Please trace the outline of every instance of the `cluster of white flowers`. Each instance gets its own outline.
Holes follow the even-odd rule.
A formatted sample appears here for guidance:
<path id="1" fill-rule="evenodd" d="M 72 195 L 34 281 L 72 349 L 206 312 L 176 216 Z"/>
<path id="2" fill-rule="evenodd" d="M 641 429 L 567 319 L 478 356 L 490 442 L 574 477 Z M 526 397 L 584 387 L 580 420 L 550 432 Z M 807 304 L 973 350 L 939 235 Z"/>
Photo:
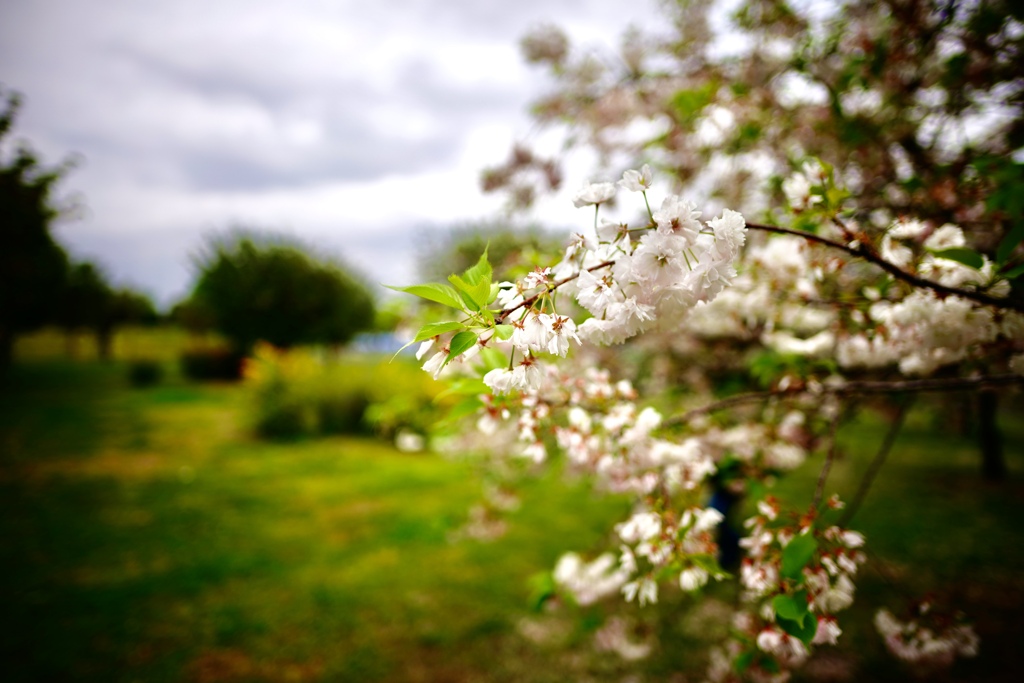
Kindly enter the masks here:
<path id="1" fill-rule="evenodd" d="M 516 310 L 511 345 L 525 356 L 521 364 L 539 352 L 565 357 L 572 342 L 619 343 L 653 326 L 659 318 L 672 320 L 697 303 L 712 300 L 736 275 L 732 264 L 745 240 L 745 222 L 740 214 L 728 210 L 703 226 L 695 206 L 677 196 L 668 196 L 658 211 L 651 213 L 651 225 L 631 230 L 626 225 L 604 221 L 596 225 L 593 237 L 575 235 L 562 261 L 553 268 L 540 270 L 517 282 L 504 282 L 497 300 L 505 310 Z M 577 301 L 592 316 L 578 326 L 569 316 L 546 313 L 526 302 L 542 303 L 544 295 L 552 291 L 558 282 L 562 292 L 574 294 Z M 576 206 L 594 205 L 596 210 L 616 194 L 616 185 L 608 182 L 585 185 L 574 198 Z M 484 380 L 497 392 L 534 387 L 534 380 L 523 372 L 512 378 L 513 369 L 491 372 Z M 626 171 L 618 186 L 645 193 L 652 183 L 652 171 L 646 165 L 639 171 Z M 636 231 L 644 232 L 635 242 L 631 234 Z"/>
<path id="2" fill-rule="evenodd" d="M 637 597 L 641 605 L 657 601 L 658 589 L 654 576 L 672 564 L 681 564 L 684 568 L 679 575 L 679 585 L 684 590 L 691 591 L 700 588 L 711 578 L 721 578 L 725 575 L 715 569 L 708 569 L 718 549 L 714 533 L 723 516 L 715 509 L 692 508 L 684 511 L 677 523 L 671 515 L 644 510 L 635 513 L 629 520 L 616 526 L 616 532 L 623 543 L 620 564 L 633 578 L 621 588 L 628 602 Z"/>
<path id="3" fill-rule="evenodd" d="M 566 357 L 571 347 L 583 343 L 616 344 L 654 326 L 660 320 L 674 323 L 696 304 L 710 302 L 736 277 L 734 263 L 745 241 L 745 221 L 739 213 L 728 210 L 703 225 L 694 204 L 674 195 L 665 198 L 659 210 L 650 213 L 650 224 L 636 229 L 606 221 L 596 223 L 594 236 L 575 235 L 561 262 L 552 268 L 539 269 L 516 282 L 502 282 L 496 299 L 513 330 L 507 340 L 491 333 L 481 335 L 478 344 L 509 351 L 510 367 L 490 369 L 482 379 L 494 393 L 529 392 L 539 389 L 544 375 L 542 356 Z M 641 170 L 626 171 L 619 183 L 588 183 L 573 199 L 577 206 L 595 205 L 595 212 L 615 195 L 618 187 L 645 193 L 652 183 L 652 172 L 646 164 Z M 437 338 L 424 340 L 417 355 L 421 359 L 434 350 L 422 367 L 436 376 L 448 365 L 450 348 Z M 567 313 L 555 310 L 556 293 L 571 293 L 590 317 L 579 324 Z M 478 348 L 459 355 L 459 363 L 466 364 Z M 635 241 L 633 233 L 643 233 Z"/>
<path id="4" fill-rule="evenodd" d="M 576 277 L 566 288 L 592 316 L 578 327 L 581 339 L 600 344 L 619 343 L 654 326 L 659 319 L 675 322 L 680 315 L 698 303 L 713 300 L 736 275 L 733 264 L 745 240 L 745 222 L 738 212 L 725 210 L 721 216 L 702 224 L 694 204 L 672 194 L 664 199 L 659 209 L 650 213 L 651 224 L 638 230 L 643 233 L 636 241 L 628 226 L 603 220 L 597 224 L 594 238 L 579 238 L 567 250 L 565 259 L 553 269 L 557 279 Z M 616 185 L 601 183 L 584 187 L 575 197 L 576 206 L 592 204 L 598 207 L 614 195 Z M 640 171 L 627 171 L 618 186 L 631 191 L 645 193 L 651 185 L 651 170 L 645 165 Z"/>
<path id="5" fill-rule="evenodd" d="M 786 413 L 774 429 L 766 422 L 757 424 L 743 423 L 727 428 L 711 427 L 698 437 L 703 448 L 718 462 L 728 457 L 742 463 L 752 471 L 789 471 L 801 465 L 806 460 L 805 435 L 801 427 L 807 417 L 804 411 L 793 410 Z M 830 409 L 829 403 L 825 402 L 813 408 L 820 410 Z M 811 413 L 811 406 L 806 410 Z"/>
<path id="6" fill-rule="evenodd" d="M 897 364 L 901 372 L 908 375 L 923 375 L 976 355 L 982 346 L 1003 339 L 1024 342 L 1022 315 L 1011 311 L 1002 312 L 998 318 L 992 309 L 979 306 L 966 298 L 955 296 L 940 296 L 929 290 L 915 290 L 901 300 L 877 300 L 868 310 L 869 329 L 841 338 L 836 346 L 836 358 L 844 368 L 879 367 Z M 1005 296 L 1009 291 L 1008 281 L 994 279 L 994 266 L 986 257 L 979 256 L 983 265 L 977 269 L 927 253 L 917 260 L 911 247 L 920 244 L 927 250 L 934 251 L 963 247 L 966 239 L 958 226 L 944 225 L 925 238 L 926 225 L 915 221 L 902 221 L 896 223 L 882 239 L 882 256 L 904 269 L 914 264 L 922 277 L 948 287 L 979 287 L 990 284 L 989 293 L 994 296 Z"/>
<path id="7" fill-rule="evenodd" d="M 824 171 L 818 163 L 810 161 L 805 163 L 801 171 L 793 174 L 783 182 L 782 189 L 792 209 L 797 212 L 805 210 L 822 202 L 822 197 L 813 191 L 814 186 L 820 186 L 824 180 Z"/>
<path id="8" fill-rule="evenodd" d="M 885 331 L 870 337 L 862 333 L 842 339 L 836 349 L 837 360 L 844 367 L 879 367 L 897 363 L 901 372 L 908 375 L 928 374 L 940 367 L 961 361 L 971 355 L 978 345 L 995 341 L 1000 331 L 991 310 L 977 307 L 967 300 L 956 296 L 940 298 L 931 292 L 915 291 L 899 302 L 877 302 L 870 307 L 870 318 Z"/>
<path id="9" fill-rule="evenodd" d="M 572 471 L 589 473 L 604 490 L 634 494 L 639 502 L 630 517 L 613 528 L 617 554 L 604 553 L 589 563 L 571 551 L 560 558 L 552 576 L 557 589 L 583 606 L 617 594 L 643 605 L 658 601 L 659 580 L 669 576 L 686 592 L 726 576 L 719 565 L 717 532 L 725 517 L 705 500 L 711 477 L 720 471 L 739 478 L 763 479 L 800 466 L 819 445 L 823 425 L 838 421 L 840 403 L 823 390 L 846 370 L 895 366 L 905 375 L 921 375 L 970 358 L 984 358 L 988 348 L 1000 343 L 1020 354 L 1001 363 L 1024 375 L 1024 315 L 925 287 L 912 287 L 853 256 L 868 253 L 914 276 L 963 293 L 982 291 L 994 298 L 1008 295 L 1008 284 L 985 256 L 960 254 L 967 243 L 960 228 L 899 219 L 877 238 L 839 220 L 819 227 L 818 241 L 832 241 L 833 250 L 793 235 L 773 235 L 743 252 L 747 227 L 742 215 L 729 210 L 704 223 L 694 204 L 671 194 L 652 212 L 646 198 L 654 178 L 648 166 L 625 172 L 619 183 L 588 183 L 573 197 L 576 207 L 595 206 L 593 235 L 574 235 L 559 263 L 515 280 L 481 287 L 501 309 L 463 308 L 472 324 L 440 323 L 446 331 L 423 342 L 417 355 L 435 377 L 447 369 L 480 377 L 490 393 L 479 396 L 478 431 L 496 444 L 503 434 L 525 460 L 541 464 L 555 445 Z M 734 623 L 736 636 L 712 657 L 708 680 L 735 680 L 737 656 L 745 652 L 748 679 L 783 682 L 817 645 L 835 644 L 842 632 L 835 615 L 853 603 L 857 570 L 866 560 L 863 536 L 823 521 L 843 504 L 833 496 L 822 510 L 786 514 L 771 497 L 760 501 L 740 545 L 745 554 L 738 572 L 743 604 Z M 658 410 L 640 403 L 634 386 L 583 360 L 590 346 L 616 344 L 658 327 L 679 339 L 730 339 L 739 347 L 759 344 L 781 355 L 836 361 L 814 364 L 811 374 L 777 373 L 771 380 L 774 391 L 757 418 L 666 420 Z M 906 660 L 936 666 L 977 651 L 977 639 L 967 626 L 938 631 L 899 622 L 883 610 L 876 621 L 892 652 Z M 782 184 L 792 210 L 813 216 L 831 203 L 832 172 L 810 163 Z M 621 190 L 643 193 L 650 222 L 637 228 L 600 219 L 599 210 Z M 621 624 L 609 627 L 601 646 L 630 658 L 644 650 L 627 645 Z M 979 268 L 957 262 L 977 256 Z"/>
<path id="10" fill-rule="evenodd" d="M 618 592 L 629 579 L 629 571 L 618 565 L 616 558 L 610 553 L 606 553 L 587 564 L 578 554 L 569 552 L 563 555 L 556 565 L 553 575 L 555 583 L 563 590 L 572 596 L 578 604 L 586 606 Z"/>
<path id="11" fill-rule="evenodd" d="M 880 609 L 875 615 L 875 626 L 885 640 L 886 647 L 894 656 L 913 665 L 923 672 L 946 668 L 958 657 L 975 657 L 978 653 L 979 639 L 970 624 L 952 622 L 930 628 L 920 623 L 920 618 L 902 622 L 885 609 Z M 929 605 L 926 603 L 917 609 L 922 617 L 929 614 Z"/>
<path id="12" fill-rule="evenodd" d="M 915 289 L 899 298 L 894 290 L 884 299 L 877 286 L 877 275 L 860 271 L 844 272 L 845 261 L 796 237 L 783 234 L 749 250 L 737 265 L 741 272 L 730 289 L 709 304 L 695 307 L 683 323 L 690 333 L 705 338 L 731 338 L 744 341 L 758 339 L 763 345 L 780 353 L 815 358 L 834 358 L 841 368 L 854 370 L 897 366 L 904 375 L 921 376 L 970 358 L 984 357 L 990 345 L 1007 342 L 1020 347 L 1024 344 L 1024 316 L 1014 311 L 998 311 L 957 295 L 940 295 L 929 289 Z M 981 268 L 973 268 L 933 253 L 964 246 L 965 239 L 961 228 L 947 224 L 929 233 L 926 223 L 902 219 L 893 224 L 881 239 L 880 252 L 885 260 L 948 288 L 984 288 L 992 297 L 1008 295 L 1008 281 L 997 278 L 993 264 L 981 254 Z M 845 316 L 821 294 L 828 289 L 861 290 L 865 306 L 849 309 Z M 1010 364 L 1011 371 L 1022 365 L 1024 361 Z"/>
<path id="13" fill-rule="evenodd" d="M 834 330 L 838 320 L 836 311 L 820 302 L 823 281 L 837 272 L 843 262 L 808 246 L 806 241 L 793 236 L 783 235 L 774 237 L 747 250 L 737 266 L 741 272 L 728 290 L 708 304 L 695 307 L 683 321 L 684 329 L 701 338 L 731 338 L 743 341 L 759 340 L 762 344 L 781 353 L 815 357 L 827 356 L 833 352 L 836 342 Z"/>
<path id="14" fill-rule="evenodd" d="M 626 661 L 635 661 L 648 657 L 653 649 L 650 642 L 636 640 L 630 637 L 631 622 L 621 617 L 613 616 L 594 634 L 595 647 L 600 651 L 606 651 L 613 652 Z"/>
<path id="15" fill-rule="evenodd" d="M 573 468 L 592 474 L 608 490 L 644 495 L 685 493 L 700 497 L 700 486 L 716 470 L 710 451 L 697 437 L 678 443 L 651 435 L 661 423 L 661 415 L 651 407 L 638 409 L 633 400 L 637 394 L 629 382 L 610 383 L 608 371 L 591 370 L 560 376 L 550 369 L 537 389 L 506 404 L 517 403 L 516 431 L 526 456 L 538 461 L 547 456 L 540 430 L 548 427 Z M 696 589 L 720 573 L 711 565 L 717 551 L 713 533 L 722 516 L 717 510 L 694 507 L 683 510 L 679 517 L 669 512 L 658 513 L 643 509 L 615 528 L 622 545 L 618 565 L 613 568 L 606 555 L 587 565 L 572 552 L 562 557 L 555 572 L 556 582 L 582 605 L 618 589 L 630 600 L 637 599 L 642 604 L 656 601 L 658 589 L 653 576 L 673 562 L 681 565 L 678 582 L 686 590 Z M 551 405 L 562 406 L 565 423 L 553 423 Z M 493 409 L 485 415 L 489 426 L 495 418 Z"/>
<path id="16" fill-rule="evenodd" d="M 759 651 L 773 658 L 776 667 L 769 680 L 787 681 L 791 670 L 804 662 L 809 655 L 811 645 L 835 644 L 842 632 L 835 614 L 850 606 L 854 595 L 853 577 L 867 558 L 860 549 L 866 541 L 861 534 L 832 525 L 822 526 L 814 515 L 805 515 L 787 521 L 776 499 L 769 497 L 757 503 L 758 513 L 745 522 L 751 533 L 740 542 L 748 553 L 741 566 L 740 577 L 746 609 L 738 613 L 735 627 L 740 637 L 752 641 Z M 710 681 L 729 681 L 729 672 L 721 667 L 722 652 L 712 659 L 707 676 Z M 838 510 L 844 506 L 834 495 L 826 504 L 826 510 Z M 738 652 L 742 647 L 739 641 L 726 645 L 726 651 Z M 800 637 L 792 630 L 796 627 L 809 630 Z"/>

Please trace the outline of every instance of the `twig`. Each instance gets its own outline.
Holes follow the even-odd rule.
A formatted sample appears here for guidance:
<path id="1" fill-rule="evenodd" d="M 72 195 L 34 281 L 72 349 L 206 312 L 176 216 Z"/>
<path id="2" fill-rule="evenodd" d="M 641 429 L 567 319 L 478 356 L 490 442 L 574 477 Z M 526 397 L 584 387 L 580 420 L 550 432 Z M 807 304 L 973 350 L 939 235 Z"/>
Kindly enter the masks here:
<path id="1" fill-rule="evenodd" d="M 803 391 L 787 390 L 774 390 L 776 391 L 754 392 L 734 395 L 718 401 L 688 411 L 680 415 L 670 417 L 663 421 L 663 425 L 683 424 L 698 416 L 713 413 L 740 404 L 765 400 L 775 396 L 794 395 Z"/>
<path id="2" fill-rule="evenodd" d="M 509 315 L 518 309 L 531 306 L 538 298 L 579 277 L 581 271 L 553 283 L 543 291 L 536 294 L 528 298 L 516 305 L 501 311 L 495 316 L 495 322 L 500 324 Z M 616 261 L 608 260 L 586 269 L 588 273 L 612 265 Z"/>
<path id="3" fill-rule="evenodd" d="M 881 268 L 898 279 L 902 280 L 918 288 L 930 289 L 944 296 L 957 296 L 995 307 L 1024 312 L 1024 302 L 999 298 L 977 291 L 948 286 L 937 282 L 925 279 L 904 270 L 880 256 L 873 248 L 861 241 L 856 242 L 854 246 L 801 230 L 747 222 L 746 228 L 773 233 L 797 236 L 812 242 L 816 242 L 861 258 Z"/>
<path id="4" fill-rule="evenodd" d="M 816 509 L 819 507 L 823 493 L 825 484 L 835 458 L 838 448 L 838 442 L 836 436 L 838 425 L 841 419 L 841 412 L 837 412 L 831 423 L 829 437 L 830 443 L 824 464 L 818 478 L 812 505 Z"/>
<path id="5" fill-rule="evenodd" d="M 868 468 L 857 492 L 846 508 L 838 523 L 839 527 L 846 527 L 859 508 L 867 494 L 873 482 L 888 456 L 903 425 L 906 417 L 914 401 L 914 396 L 910 395 L 901 405 L 898 412 L 885 436 L 880 448 Z"/>
<path id="6" fill-rule="evenodd" d="M 835 387 L 823 386 L 822 392 L 839 395 L 874 394 L 912 392 L 920 393 L 969 390 L 985 387 L 1008 386 L 1016 384 L 1024 384 L 1024 375 L 1009 374 L 983 376 L 947 378 L 931 378 L 912 380 L 890 381 L 849 381 Z"/>
<path id="7" fill-rule="evenodd" d="M 871 568 L 893 591 L 899 594 L 909 603 L 913 603 L 918 600 L 918 596 L 914 596 L 901 585 L 883 560 L 874 552 L 866 546 L 860 549 L 867 557 L 868 561 L 867 566 Z"/>
<path id="8" fill-rule="evenodd" d="M 668 425 L 685 423 L 698 416 L 713 413 L 739 404 L 755 402 L 781 396 L 818 395 L 846 396 L 897 393 L 921 393 L 972 390 L 989 387 L 1011 386 L 1017 384 L 1024 384 L 1024 376 L 1012 374 L 956 378 L 932 378 L 912 380 L 880 381 L 850 381 L 835 385 L 822 385 L 812 390 L 805 386 L 739 394 L 690 410 L 680 415 L 666 419 L 663 424 Z"/>

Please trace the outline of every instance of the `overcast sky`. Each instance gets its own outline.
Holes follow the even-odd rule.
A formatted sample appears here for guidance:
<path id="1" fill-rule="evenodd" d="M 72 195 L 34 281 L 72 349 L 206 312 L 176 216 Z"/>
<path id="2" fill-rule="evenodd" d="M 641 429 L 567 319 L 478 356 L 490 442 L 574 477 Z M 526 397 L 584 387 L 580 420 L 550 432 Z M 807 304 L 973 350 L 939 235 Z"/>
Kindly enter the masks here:
<path id="1" fill-rule="evenodd" d="M 25 104 L 15 130 L 53 164 L 75 153 L 82 161 L 61 185 L 62 196 L 80 195 L 81 212 L 58 226 L 57 235 L 76 257 L 98 260 L 117 283 L 141 288 L 164 305 L 184 295 L 190 283 L 189 254 L 207 233 L 239 224 L 282 230 L 333 250 L 376 282 L 411 283 L 417 233 L 496 213 L 502 200 L 479 193 L 479 169 L 503 161 L 513 141 L 533 135 L 527 112 L 528 103 L 548 86 L 541 72 L 522 63 L 517 40 L 532 26 L 549 21 L 564 27 L 575 44 L 615 46 L 626 24 L 656 25 L 655 0 L 461 0 L 391 0 L 381 3 L 343 0 L 95 0 L 10 0 L 0 3 L 0 84 L 24 94 Z M 537 217 L 558 225 L 580 219 L 563 197 L 561 204 L 545 204 Z M 585 178 L 568 177 L 567 186 L 574 190 Z"/>

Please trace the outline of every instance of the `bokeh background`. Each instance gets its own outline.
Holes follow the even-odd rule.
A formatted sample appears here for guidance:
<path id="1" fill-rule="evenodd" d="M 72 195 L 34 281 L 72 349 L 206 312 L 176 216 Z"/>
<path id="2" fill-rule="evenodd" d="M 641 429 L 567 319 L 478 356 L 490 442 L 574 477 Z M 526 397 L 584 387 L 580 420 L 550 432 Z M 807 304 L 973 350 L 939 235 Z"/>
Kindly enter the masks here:
<path id="1" fill-rule="evenodd" d="M 380 285 L 435 280 L 471 264 L 487 244 L 494 263 L 556 252 L 561 237 L 589 221 L 568 198 L 595 166 L 595 156 L 579 146 L 566 158 L 563 187 L 514 217 L 504 215 L 504 198 L 481 191 L 481 168 L 503 164 L 515 143 L 560 156 L 566 131 L 538 128 L 528 106 L 553 85 L 521 56 L 519 38 L 545 22 L 562 26 L 575 45 L 616 46 L 630 23 L 658 32 L 663 16 L 654 0 L 295 2 L 101 1 L 44 0 L 0 3 L 0 110 L 12 115 L 2 161 L 13 158 L 16 141 L 30 143 L 41 171 L 71 163 L 51 185 L 47 201 L 59 210 L 49 231 L 69 258 L 67 288 L 44 320 L 13 330 L 10 365 L 0 366 L 0 681 L 186 681 L 200 683 L 259 681 L 700 681 L 710 647 L 728 634 L 736 586 L 712 586 L 701 600 L 667 589 L 657 605 L 573 608 L 552 595 L 550 569 L 567 549 L 593 554 L 609 545 L 609 528 L 630 513 L 632 499 L 599 493 L 560 469 L 489 463 L 485 450 L 450 440 L 444 420 L 455 400 L 406 353 L 391 357 L 416 328 L 408 305 Z M 956 397 L 921 400 L 914 407 L 855 526 L 868 537 L 874 567 L 861 577 L 840 648 L 824 649 L 797 675 L 797 681 L 905 681 L 909 671 L 887 654 L 872 624 L 875 607 L 936 594 L 968 609 L 982 640 L 980 657 L 933 676 L 937 680 L 1017 680 L 1024 590 L 1024 429 L 1019 394 L 997 404 L 1007 471 L 998 483 L 981 476 L 976 405 Z M 894 415 L 893 405 L 876 404 L 839 430 L 841 454 L 828 484 L 847 498 L 855 492 Z M 735 3 L 711 3 L 708 51 L 724 55 L 738 46 L 724 22 Z M 640 347 L 623 353 L 616 366 L 666 384 L 653 358 L 664 349 Z M 818 473 L 805 467 L 777 485 L 778 497 L 805 505 Z M 51 300 L 25 286 L 0 292 L 4 305 Z M 718 395 L 741 390 L 750 377 L 723 376 Z M 700 111 L 705 100 L 684 98 L 674 106 Z M 10 273 L 22 266 L 11 251 L 0 262 Z"/>
<path id="2" fill-rule="evenodd" d="M 58 0 L 4 3 L 0 10 L 0 83 L 25 95 L 17 129 L 51 163 L 73 156 L 79 165 L 59 189 L 78 206 L 57 228 L 61 241 L 82 258 L 100 260 L 117 282 L 145 290 L 163 306 L 185 295 L 190 284 L 189 255 L 205 233 L 238 224 L 289 232 L 357 262 L 374 283 L 410 284 L 418 235 L 493 214 L 502 200 L 480 192 L 479 171 L 504 159 L 514 141 L 540 138 L 529 122 L 528 102 L 545 89 L 543 74 L 523 61 L 517 42 L 528 30 L 546 22 L 562 25 L 582 44 L 616 45 L 626 24 L 656 25 L 655 2 L 479 1 L 398 0 L 387 4 L 359 2 L 136 2 L 112 0 L 89 4 Z M 571 227 L 579 218 L 561 196 L 538 207 L 549 224 Z M 558 139 L 542 142 L 557 150 Z"/>

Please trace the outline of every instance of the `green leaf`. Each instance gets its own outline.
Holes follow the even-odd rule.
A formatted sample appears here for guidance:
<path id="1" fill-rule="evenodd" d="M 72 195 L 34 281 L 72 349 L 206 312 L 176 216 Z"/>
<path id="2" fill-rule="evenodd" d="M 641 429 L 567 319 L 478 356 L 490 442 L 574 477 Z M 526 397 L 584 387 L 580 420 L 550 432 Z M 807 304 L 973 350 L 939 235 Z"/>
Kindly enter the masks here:
<path id="1" fill-rule="evenodd" d="M 556 587 L 553 575 L 549 572 L 534 574 L 528 581 L 529 589 L 529 602 L 532 610 L 539 612 L 543 608 L 544 604 L 547 600 L 555 595 Z"/>
<path id="2" fill-rule="evenodd" d="M 967 248 L 959 247 L 955 247 L 947 249 L 934 251 L 930 252 L 936 257 L 954 261 L 962 264 L 977 270 L 982 268 L 984 263 L 982 256 L 975 251 Z"/>
<path id="3" fill-rule="evenodd" d="M 454 421 L 466 416 L 475 414 L 483 404 L 481 400 L 476 396 L 469 396 L 462 400 L 449 410 L 445 418 L 448 421 Z"/>
<path id="4" fill-rule="evenodd" d="M 1000 275 L 1008 280 L 1013 280 L 1024 274 L 1024 264 L 1021 264 L 1004 272 L 1000 273 Z"/>
<path id="5" fill-rule="evenodd" d="M 489 282 L 480 282 L 475 284 L 468 282 L 463 278 L 457 275 L 453 274 L 447 279 L 462 293 L 462 297 L 473 310 L 478 310 L 487 305 L 490 292 L 490 286 Z"/>
<path id="6" fill-rule="evenodd" d="M 492 268 L 487 258 L 487 250 L 486 248 L 477 263 L 469 268 L 460 276 L 453 275 L 448 278 L 456 287 L 469 294 L 473 301 L 480 308 L 484 308 L 497 294 L 492 286 L 492 279 L 493 273 Z"/>
<path id="7" fill-rule="evenodd" d="M 416 285 L 405 287 L 386 286 L 391 290 L 407 293 L 460 310 L 464 310 L 464 305 L 461 298 L 456 290 L 447 285 L 436 283 L 430 283 L 426 284 Z"/>
<path id="8" fill-rule="evenodd" d="M 509 363 L 509 358 L 502 352 L 497 349 L 490 347 L 484 347 L 481 351 L 479 355 L 483 363 L 485 371 L 507 367 Z M 489 393 L 491 390 L 481 383 L 484 388 L 481 393 Z"/>
<path id="9" fill-rule="evenodd" d="M 750 666 L 754 656 L 754 651 L 748 650 L 739 654 L 733 662 L 733 668 L 737 673 L 742 675 Z"/>
<path id="10" fill-rule="evenodd" d="M 486 282 L 489 290 L 493 274 L 492 269 L 487 258 L 487 248 L 486 248 L 476 264 L 465 271 L 462 276 L 463 280 L 474 286 Z"/>
<path id="11" fill-rule="evenodd" d="M 843 189 L 835 187 L 830 187 L 825 192 L 825 198 L 828 206 L 835 208 L 838 208 L 845 199 L 850 196 L 849 192 Z"/>
<path id="12" fill-rule="evenodd" d="M 1024 221 L 1020 221 L 1008 232 L 998 246 L 996 254 L 996 262 L 1001 265 L 1006 263 L 1014 250 L 1024 239 Z"/>
<path id="13" fill-rule="evenodd" d="M 793 595 L 778 595 L 773 598 L 772 605 L 777 616 L 796 622 L 803 628 L 805 618 L 808 614 L 807 596 L 806 591 L 801 591 Z"/>
<path id="14" fill-rule="evenodd" d="M 507 324 L 502 324 L 495 326 L 495 330 L 494 335 L 500 340 L 506 340 L 510 339 L 514 331 L 514 326 Z"/>
<path id="15" fill-rule="evenodd" d="M 415 344 L 432 338 L 445 332 L 465 328 L 464 324 L 452 321 L 452 322 L 431 323 L 423 326 L 412 340 L 402 346 L 391 358 L 389 362 L 394 360 L 406 349 Z"/>
<path id="16" fill-rule="evenodd" d="M 448 356 L 445 362 L 446 364 L 476 344 L 478 336 L 475 332 L 468 330 L 464 330 L 453 337 L 450 343 Z"/>
<path id="17" fill-rule="evenodd" d="M 706 571 L 713 577 L 719 577 L 725 575 L 724 571 L 721 567 L 716 556 L 711 554 L 698 554 L 687 557 L 694 565 Z"/>
<path id="18" fill-rule="evenodd" d="M 816 633 L 817 629 L 817 618 L 813 615 L 809 615 L 802 623 L 777 615 L 776 622 L 786 633 L 801 640 L 805 645 L 809 645 Z"/>
<path id="19" fill-rule="evenodd" d="M 781 572 L 784 577 L 796 580 L 800 578 L 802 570 L 813 556 L 819 544 L 811 533 L 805 533 L 797 536 L 789 542 L 783 550 Z"/>
<path id="20" fill-rule="evenodd" d="M 434 398 L 434 403 L 438 403 L 444 399 L 452 395 L 476 397 L 489 392 L 489 388 L 479 378 L 458 378 L 450 382 L 447 387 Z"/>
<path id="21" fill-rule="evenodd" d="M 413 340 L 412 343 L 421 342 L 447 332 L 464 329 L 466 324 L 454 321 L 448 321 L 444 322 L 429 323 L 420 328 Z"/>
<path id="22" fill-rule="evenodd" d="M 684 125 L 695 123 L 705 107 L 713 101 L 719 86 L 717 82 L 712 81 L 696 89 L 677 91 L 670 100 L 670 104 L 678 121 Z"/>

